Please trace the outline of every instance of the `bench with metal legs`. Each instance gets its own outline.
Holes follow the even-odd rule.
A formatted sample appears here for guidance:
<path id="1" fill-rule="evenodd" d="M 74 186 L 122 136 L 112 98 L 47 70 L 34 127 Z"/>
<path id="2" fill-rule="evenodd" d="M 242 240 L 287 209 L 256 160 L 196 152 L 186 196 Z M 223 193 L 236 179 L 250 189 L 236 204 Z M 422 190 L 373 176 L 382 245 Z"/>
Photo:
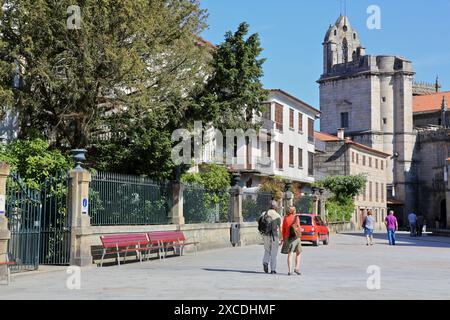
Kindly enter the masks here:
<path id="1" fill-rule="evenodd" d="M 0 266 L 6 266 L 6 270 L 7 274 L 6 275 L 6 281 L 7 285 L 9 285 L 11 281 L 11 275 L 10 266 L 16 265 L 16 263 L 14 262 L 10 262 L 7 258 L 7 261 L 5 262 L 0 262 Z"/>

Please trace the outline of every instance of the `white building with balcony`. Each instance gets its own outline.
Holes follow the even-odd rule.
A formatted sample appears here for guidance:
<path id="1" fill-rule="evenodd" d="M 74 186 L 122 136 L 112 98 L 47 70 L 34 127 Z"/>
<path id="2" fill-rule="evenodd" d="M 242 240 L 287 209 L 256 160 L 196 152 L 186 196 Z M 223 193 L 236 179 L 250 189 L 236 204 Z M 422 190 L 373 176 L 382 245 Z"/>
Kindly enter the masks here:
<path id="1" fill-rule="evenodd" d="M 232 163 L 229 167 L 234 170 L 238 170 L 241 174 L 242 187 L 253 188 L 257 187 L 268 177 L 277 177 L 306 185 L 314 184 L 314 156 L 315 152 L 314 135 L 314 122 L 320 115 L 320 111 L 299 99 L 280 89 L 270 90 L 268 101 L 264 104 L 267 108 L 265 113 L 255 120 L 262 122 L 262 128 L 254 138 L 247 136 L 243 139 L 235 139 Z"/>

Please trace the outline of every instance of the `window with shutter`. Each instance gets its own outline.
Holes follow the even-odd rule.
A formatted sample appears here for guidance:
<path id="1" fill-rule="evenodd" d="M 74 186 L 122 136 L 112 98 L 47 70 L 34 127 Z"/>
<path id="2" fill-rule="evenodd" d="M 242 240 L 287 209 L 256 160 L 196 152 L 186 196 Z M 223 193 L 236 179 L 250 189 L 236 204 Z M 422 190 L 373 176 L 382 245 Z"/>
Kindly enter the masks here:
<path id="1" fill-rule="evenodd" d="M 293 109 L 290 109 L 289 125 L 290 129 L 294 130 L 294 118 L 295 114 Z"/>
<path id="2" fill-rule="evenodd" d="M 283 105 L 277 104 L 276 103 L 275 110 L 275 117 L 276 129 L 280 131 L 283 131 Z"/>
<path id="3" fill-rule="evenodd" d="M 314 143 L 314 120 L 312 119 L 308 119 L 308 140 L 310 143 Z"/>
<path id="4" fill-rule="evenodd" d="M 308 152 L 308 175 L 310 176 L 314 176 L 314 154 L 310 152 Z"/>
<path id="5" fill-rule="evenodd" d="M 289 165 L 292 167 L 294 167 L 294 148 L 293 146 L 289 146 Z"/>
<path id="6" fill-rule="evenodd" d="M 299 127 L 298 131 L 301 133 L 303 133 L 303 114 L 301 113 L 299 113 L 298 122 L 298 127 Z"/>
<path id="7" fill-rule="evenodd" d="M 282 170 L 284 166 L 283 163 L 283 143 L 278 143 L 277 146 L 277 153 L 276 164 L 278 169 L 281 170 Z"/>
<path id="8" fill-rule="evenodd" d="M 303 151 L 302 149 L 298 149 L 298 164 L 299 168 L 303 168 Z"/>

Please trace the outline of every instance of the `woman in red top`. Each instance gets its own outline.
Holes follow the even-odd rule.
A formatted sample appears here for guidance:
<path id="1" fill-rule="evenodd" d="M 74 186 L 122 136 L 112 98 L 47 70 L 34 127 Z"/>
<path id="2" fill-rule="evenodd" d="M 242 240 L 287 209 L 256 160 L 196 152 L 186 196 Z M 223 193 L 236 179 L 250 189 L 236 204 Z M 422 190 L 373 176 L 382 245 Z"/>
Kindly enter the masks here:
<path id="1" fill-rule="evenodd" d="M 292 275 L 292 253 L 296 252 L 296 261 L 295 266 L 294 273 L 301 276 L 300 268 L 301 256 L 302 250 L 301 239 L 291 233 L 291 226 L 295 223 L 300 225 L 299 219 L 296 215 L 296 211 L 294 207 L 291 207 L 283 221 L 282 230 L 282 253 L 288 255 L 287 264 L 288 262 L 288 275 Z"/>

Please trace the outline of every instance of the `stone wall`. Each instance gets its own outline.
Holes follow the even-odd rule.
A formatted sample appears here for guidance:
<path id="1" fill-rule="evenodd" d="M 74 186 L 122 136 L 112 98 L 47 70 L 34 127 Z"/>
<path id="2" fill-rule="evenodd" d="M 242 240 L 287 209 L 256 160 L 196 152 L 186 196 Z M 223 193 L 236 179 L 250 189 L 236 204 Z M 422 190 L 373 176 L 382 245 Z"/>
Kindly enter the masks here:
<path id="1" fill-rule="evenodd" d="M 233 247 L 230 240 L 230 233 L 231 223 L 221 223 L 219 224 L 200 224 L 178 225 L 133 226 L 111 226 L 91 227 L 92 234 L 88 236 L 88 241 L 91 247 L 94 263 L 99 263 L 101 258 L 101 244 L 100 235 L 130 233 L 143 233 L 155 231 L 168 231 L 181 230 L 185 235 L 187 242 L 195 241 L 199 242 L 198 249 L 200 251 Z M 241 245 L 252 245 L 262 243 L 262 240 L 257 229 L 257 223 L 243 223 L 241 226 Z M 194 251 L 194 246 L 187 246 L 184 252 L 189 253 Z M 112 262 L 116 257 L 110 256 L 105 261 Z M 129 259 L 133 259 L 132 253 Z"/>
<path id="2" fill-rule="evenodd" d="M 446 159 L 450 157 L 450 129 L 431 127 L 426 130 L 420 130 L 418 134 L 418 145 L 416 149 L 416 153 L 418 172 L 418 179 L 417 212 L 424 214 L 428 227 L 436 228 L 436 218 L 440 219 L 442 223 L 440 227 L 444 227 L 444 223 L 447 219 L 446 215 L 441 210 L 441 206 L 446 199 L 447 184 L 445 182 Z"/>

